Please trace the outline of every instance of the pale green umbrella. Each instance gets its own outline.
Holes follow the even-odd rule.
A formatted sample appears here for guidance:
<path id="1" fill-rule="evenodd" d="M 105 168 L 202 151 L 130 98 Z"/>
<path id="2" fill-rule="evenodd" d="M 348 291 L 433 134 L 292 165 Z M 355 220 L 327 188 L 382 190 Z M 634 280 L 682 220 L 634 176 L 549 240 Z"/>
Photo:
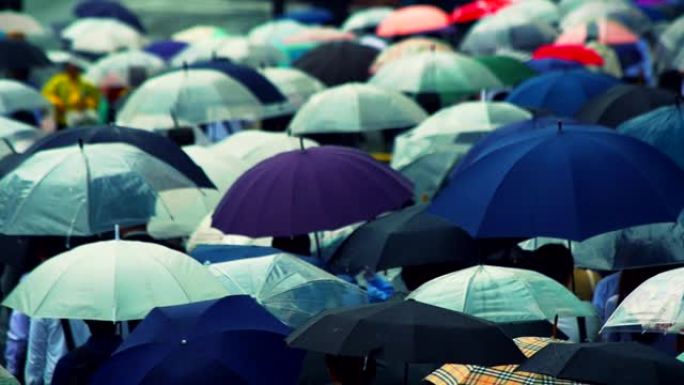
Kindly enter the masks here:
<path id="1" fill-rule="evenodd" d="M 218 157 L 227 156 L 235 157 L 243 161 L 250 167 L 266 159 L 281 153 L 294 150 L 299 149 L 302 144 L 306 148 L 318 146 L 316 142 L 306 139 L 302 139 L 289 136 L 283 133 L 276 133 L 253 130 L 246 130 L 234 134 L 210 147 L 211 151 Z"/>
<path id="2" fill-rule="evenodd" d="M 289 111 L 294 113 L 314 95 L 319 92 L 324 90 L 326 87 L 322 82 L 302 71 L 295 68 L 281 68 L 271 67 L 260 70 L 261 72 L 270 82 L 274 84 L 281 93 L 287 98 L 288 102 Z"/>
<path id="3" fill-rule="evenodd" d="M 684 329 L 684 308 L 682 304 L 684 300 L 684 268 L 679 268 L 656 275 L 644 282 L 623 300 L 605 324 L 604 329 L 619 331 L 648 332 L 680 334 Z"/>
<path id="4" fill-rule="evenodd" d="M 587 317 L 595 315 L 593 308 L 585 304 L 566 288 L 552 279 L 539 273 L 528 270 L 480 265 L 445 275 L 427 282 L 410 294 L 408 298 L 433 305 L 465 313 L 499 323 L 546 320 L 552 321 L 557 317 Z"/>
<path id="5" fill-rule="evenodd" d="M 261 257 L 243 259 L 209 265 L 209 270 L 225 287 L 231 295 L 248 294 L 282 321 L 292 327 L 298 327 L 322 311 L 341 307 L 367 303 L 367 294 L 358 287 L 340 279 L 292 255 L 284 253 Z"/>
<path id="6" fill-rule="evenodd" d="M 388 90 L 373 85 L 358 83 L 353 83 L 339 86 L 323 91 L 313 96 L 295 115 L 288 129 L 292 135 L 331 133 L 358 133 L 382 130 L 415 127 L 428 117 L 425 111 L 411 99 L 396 91 Z"/>
<path id="7" fill-rule="evenodd" d="M 22 312 L 31 317 L 112 321 L 122 321 L 142 319 L 154 307 L 178 305 L 224 297 L 228 293 L 217 280 L 198 262 L 184 254 L 156 244 L 140 242 L 115 240 L 94 243 L 79 247 L 49 259 L 26 276 L 4 301 L 3 305 Z"/>

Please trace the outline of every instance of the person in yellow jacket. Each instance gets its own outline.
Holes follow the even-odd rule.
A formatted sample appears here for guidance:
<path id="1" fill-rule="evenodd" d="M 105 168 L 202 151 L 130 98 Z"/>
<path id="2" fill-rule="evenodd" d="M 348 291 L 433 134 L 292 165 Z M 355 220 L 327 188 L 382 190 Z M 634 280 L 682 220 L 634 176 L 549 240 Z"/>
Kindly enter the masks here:
<path id="1" fill-rule="evenodd" d="M 70 63 L 65 64 L 64 71 L 54 76 L 47 82 L 43 88 L 42 93 L 54 107 L 56 120 L 59 130 L 68 126 L 69 115 L 85 116 L 97 110 L 100 99 L 100 93 L 96 87 L 81 77 L 81 69 L 77 65 Z"/>

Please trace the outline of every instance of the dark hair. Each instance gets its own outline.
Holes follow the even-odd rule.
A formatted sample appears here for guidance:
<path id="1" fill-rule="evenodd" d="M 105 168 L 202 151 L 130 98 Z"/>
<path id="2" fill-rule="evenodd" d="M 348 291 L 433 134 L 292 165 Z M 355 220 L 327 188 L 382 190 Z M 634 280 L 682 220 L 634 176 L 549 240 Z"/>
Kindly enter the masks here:
<path id="1" fill-rule="evenodd" d="M 374 359 L 370 358 L 326 355 L 325 360 L 331 379 L 345 385 L 370 385 L 374 380 L 376 373 L 376 363 Z"/>

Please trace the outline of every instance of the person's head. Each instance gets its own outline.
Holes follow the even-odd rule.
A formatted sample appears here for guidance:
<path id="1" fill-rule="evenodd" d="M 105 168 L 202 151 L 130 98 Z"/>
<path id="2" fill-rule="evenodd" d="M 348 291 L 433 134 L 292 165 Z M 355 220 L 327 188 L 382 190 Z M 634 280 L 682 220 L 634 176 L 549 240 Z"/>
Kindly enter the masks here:
<path id="1" fill-rule="evenodd" d="M 113 322 L 109 321 L 105 321 L 85 320 L 85 324 L 86 323 L 92 336 L 99 337 L 113 336 L 117 334 L 117 324 Z"/>
<path id="2" fill-rule="evenodd" d="M 529 269 L 543 274 L 555 280 L 566 287 L 570 287 L 572 282 L 572 277 L 574 269 L 574 262 L 572 254 L 568 248 L 561 244 L 547 244 L 537 248 L 527 260 L 522 263 Z"/>
<path id="3" fill-rule="evenodd" d="M 376 373 L 376 364 L 374 359 L 365 357 L 353 357 L 326 355 L 326 364 L 330 378 L 335 385 L 367 385 L 371 384 L 375 377 Z"/>
<path id="4" fill-rule="evenodd" d="M 69 77 L 73 79 L 77 79 L 80 77 L 81 71 L 82 71 L 80 67 L 73 63 L 66 63 L 64 66 L 64 71 Z"/>

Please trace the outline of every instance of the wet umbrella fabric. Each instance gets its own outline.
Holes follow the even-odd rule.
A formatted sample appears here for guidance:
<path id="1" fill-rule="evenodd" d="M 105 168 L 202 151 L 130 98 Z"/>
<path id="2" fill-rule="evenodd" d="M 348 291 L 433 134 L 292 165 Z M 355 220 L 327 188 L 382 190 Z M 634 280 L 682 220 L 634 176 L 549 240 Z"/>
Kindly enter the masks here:
<path id="1" fill-rule="evenodd" d="M 93 377 L 93 384 L 119 384 L 144 385 L 161 384 L 178 385 L 192 383 L 198 385 L 233 384 L 237 385 L 260 384 L 272 384 L 295 385 L 304 353 L 288 348 L 283 339 L 291 330 L 277 320 L 248 296 L 230 296 L 218 300 L 198 302 L 187 305 L 155 308 Z M 267 369 L 262 365 L 266 362 L 270 363 Z"/>
<path id="2" fill-rule="evenodd" d="M 377 355 L 387 360 L 414 363 L 459 362 L 486 365 L 518 363 L 525 358 L 512 341 L 496 325 L 474 317 L 409 300 L 383 303 L 325 312 L 291 334 L 287 340 L 290 346 L 307 350 L 336 355 L 355 356 Z"/>
<path id="3" fill-rule="evenodd" d="M 563 379 L 579 381 L 595 384 L 608 385 L 663 385 L 677 383 L 684 377 L 684 364 L 672 357 L 650 347 L 634 342 L 615 343 L 569 344 L 557 343 L 549 344 L 517 368 L 521 371 L 540 373 Z"/>
<path id="4" fill-rule="evenodd" d="M 589 100 L 586 103 L 577 113 L 577 119 L 584 122 L 598 124 L 611 127 L 616 127 L 625 121 L 663 106 L 674 104 L 677 100 L 677 96 L 667 91 L 651 87 L 634 85 L 618 85 L 608 90 L 604 93 Z"/>
<path id="5" fill-rule="evenodd" d="M 684 172 L 666 156 L 643 142 L 608 130 L 564 126 L 559 129 L 546 129 L 511 136 L 492 145 L 471 164 L 457 172 L 433 202 L 431 212 L 449 219 L 476 237 L 522 237 L 546 236 L 575 240 L 582 240 L 601 233 L 642 224 L 675 221 L 684 206 Z"/>
<path id="6" fill-rule="evenodd" d="M 266 160 L 249 170 L 235 183 L 224 197 L 213 215 L 213 226 L 228 234 L 238 234 L 252 237 L 271 236 L 292 236 L 317 231 L 334 229 L 353 223 L 370 219 L 387 211 L 399 209 L 412 200 L 412 186 L 405 178 L 360 151 L 336 146 L 324 146 L 282 153 Z"/>
<path id="7" fill-rule="evenodd" d="M 120 3 L 116 1 L 90 0 L 86 0 L 84 1 L 80 1 L 74 8 L 74 14 L 80 18 L 110 18 L 118 20 L 133 27 L 143 33 L 145 32 L 145 28 L 137 15 Z"/>
<path id="8" fill-rule="evenodd" d="M 308 52 L 297 60 L 292 66 L 307 73 L 320 80 L 328 86 L 333 86 L 351 82 L 365 82 L 369 77 L 369 69 L 379 52 L 375 49 L 352 42 L 335 42 L 323 44 Z"/>
<path id="9" fill-rule="evenodd" d="M 638 116 L 623 123 L 617 127 L 617 131 L 639 139 L 650 144 L 661 151 L 666 154 L 684 170 L 684 154 L 681 150 L 684 146 L 684 113 L 681 105 L 677 104 L 678 105 L 661 107 L 650 112 Z"/>
<path id="10" fill-rule="evenodd" d="M 50 65 L 50 61 L 42 50 L 36 46 L 23 40 L 9 39 L 2 39 L 0 42 L 0 69 L 9 70 L 23 69 L 37 67 L 42 67 Z"/>

